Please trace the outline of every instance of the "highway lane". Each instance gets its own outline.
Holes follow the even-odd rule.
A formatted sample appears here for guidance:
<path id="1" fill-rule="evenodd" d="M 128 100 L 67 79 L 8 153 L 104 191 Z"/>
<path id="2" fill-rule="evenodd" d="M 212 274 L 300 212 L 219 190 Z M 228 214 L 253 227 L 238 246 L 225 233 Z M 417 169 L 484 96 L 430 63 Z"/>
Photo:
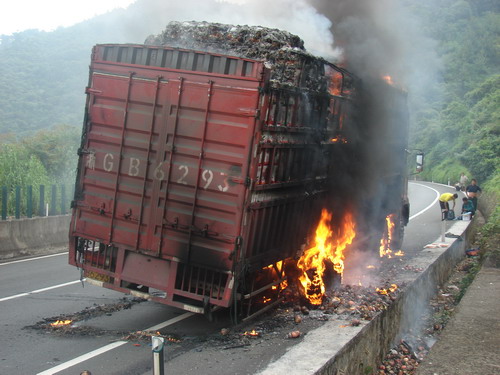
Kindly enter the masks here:
<path id="1" fill-rule="evenodd" d="M 441 231 L 442 227 L 440 207 L 438 201 L 439 195 L 445 192 L 455 193 L 456 191 L 454 187 L 426 182 L 420 182 L 410 181 L 409 186 L 410 210 L 410 222 L 405 230 L 405 237 L 402 248 L 410 256 L 420 251 L 425 245 L 440 239 Z M 459 197 L 456 202 L 455 213 L 458 215 L 461 209 L 463 193 L 459 193 Z M 453 222 L 448 222 L 444 221 L 445 230 L 450 227 Z"/>
<path id="2" fill-rule="evenodd" d="M 75 313 L 96 305 L 111 305 L 123 303 L 123 294 L 86 284 L 82 289 L 77 270 L 67 264 L 67 253 L 57 256 L 0 264 L 0 348 L 0 374 L 77 374 L 85 368 L 93 369 L 94 374 L 144 374 L 151 370 L 151 347 L 146 344 L 136 345 L 123 338 L 132 332 L 143 330 L 163 323 L 169 325 L 158 330 L 165 334 L 202 337 L 215 333 L 228 322 L 223 319 L 217 323 L 208 323 L 203 316 L 193 316 L 177 309 L 150 302 L 136 303 L 129 309 L 90 319 L 84 325 L 94 330 L 88 335 L 83 334 L 60 336 L 27 328 L 44 319 Z M 409 186 L 411 209 L 410 213 L 411 221 L 407 228 L 403 249 L 410 255 L 421 250 L 424 245 L 437 239 L 440 233 L 440 213 L 436 198 L 440 192 L 453 191 L 452 188 L 434 184 L 411 182 Z M 189 345 L 169 347 L 169 357 L 182 356 L 189 362 Z M 39 289 L 56 287 L 43 291 Z"/>

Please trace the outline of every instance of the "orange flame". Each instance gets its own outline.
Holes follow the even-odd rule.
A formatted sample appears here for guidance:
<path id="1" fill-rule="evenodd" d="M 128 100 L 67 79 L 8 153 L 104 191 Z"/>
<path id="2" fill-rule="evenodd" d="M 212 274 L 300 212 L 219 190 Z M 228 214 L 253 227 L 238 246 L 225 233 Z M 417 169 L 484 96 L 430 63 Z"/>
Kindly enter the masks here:
<path id="1" fill-rule="evenodd" d="M 342 230 L 343 236 L 336 238 L 332 238 L 333 233 L 329 226 L 332 218 L 332 214 L 323 208 L 320 221 L 316 229 L 315 241 L 314 246 L 306 250 L 298 262 L 297 265 L 304 273 L 298 278 L 304 289 L 306 298 L 314 305 L 320 305 L 325 291 L 325 285 L 323 281 L 323 277 L 326 267 L 325 261 L 329 260 L 333 265 L 333 270 L 342 275 L 344 268 L 344 256 L 343 252 L 347 245 L 351 244 L 355 236 L 354 222 L 350 213 L 345 216 Z"/>
<path id="2" fill-rule="evenodd" d="M 71 324 L 72 320 L 58 320 L 55 322 L 49 324 L 54 327 L 58 327 L 67 325 Z"/>
<path id="3" fill-rule="evenodd" d="M 387 295 L 387 294 L 395 292 L 398 288 L 397 284 L 391 284 L 391 286 L 390 287 L 386 289 L 378 288 L 375 289 L 378 294 L 383 295 Z"/>
<path id="4" fill-rule="evenodd" d="M 391 248 L 392 237 L 393 237 L 395 225 L 394 220 L 394 214 L 391 214 L 386 217 L 387 235 L 387 237 L 383 236 L 381 240 L 380 241 L 379 253 L 380 257 L 384 257 L 385 256 L 389 258 L 392 258 L 392 254 L 393 252 Z"/>
<path id="5" fill-rule="evenodd" d="M 250 336 L 255 337 L 260 336 L 260 332 L 259 332 L 254 329 L 251 330 L 253 331 L 248 331 L 244 332 L 243 336 Z"/>
<path id="6" fill-rule="evenodd" d="M 328 66 L 326 66 L 326 75 L 330 78 L 328 84 L 329 82 L 328 89 L 329 93 L 332 95 L 338 96 L 342 94 L 343 77 L 341 73 L 332 69 Z"/>
<path id="7" fill-rule="evenodd" d="M 335 143 L 339 143 L 346 144 L 347 142 L 347 140 L 343 137 L 338 135 L 330 139 L 330 142 Z"/>
<path id="8" fill-rule="evenodd" d="M 384 81 L 390 85 L 394 85 L 394 81 L 393 81 L 391 76 L 390 75 L 386 75 L 382 77 Z"/>

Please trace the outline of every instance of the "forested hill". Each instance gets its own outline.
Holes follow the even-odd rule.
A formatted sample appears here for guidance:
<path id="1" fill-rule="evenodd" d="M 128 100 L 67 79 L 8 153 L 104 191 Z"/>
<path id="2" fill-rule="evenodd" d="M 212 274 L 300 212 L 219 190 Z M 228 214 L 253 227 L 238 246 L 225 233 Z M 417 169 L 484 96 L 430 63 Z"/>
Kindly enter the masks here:
<path id="1" fill-rule="evenodd" d="M 456 179 L 461 171 L 483 182 L 490 179 L 500 186 L 499 144 L 500 78 L 498 69 L 500 60 L 500 2 L 496 0 L 400 0 L 419 20 L 423 34 L 436 41 L 436 51 L 442 62 L 442 79 L 435 82 L 428 92 L 441 92 L 439 96 L 413 98 L 419 102 L 412 114 L 412 146 L 426 152 L 425 178 L 443 182 Z M 148 35 L 159 33 L 171 19 L 186 20 L 189 16 L 184 8 L 194 5 L 194 0 L 173 4 L 160 0 L 139 0 L 125 10 L 117 10 L 68 28 L 61 28 L 53 32 L 27 31 L 8 36 L 0 36 L 0 154 L 2 142 L 33 136 L 36 131 L 60 125 L 68 125 L 77 129 L 81 127 L 85 98 L 84 89 L 87 84 L 91 49 L 96 43 L 142 43 Z M 211 8 L 221 6 L 216 0 L 210 2 Z M 199 7 L 208 6 L 204 1 Z M 157 14 L 166 14 L 163 19 Z"/>
<path id="2" fill-rule="evenodd" d="M 426 152 L 427 168 L 423 175 L 424 179 L 456 183 L 461 172 L 483 183 L 489 180 L 489 185 L 498 190 L 500 183 L 500 2 L 493 0 L 444 0 L 438 1 L 426 0 L 418 2 L 407 1 L 420 18 L 424 27 L 422 31 L 438 42 L 437 51 L 443 63 L 442 82 L 436 82 L 442 94 L 442 99 L 434 103 L 428 103 L 421 112 L 413 114 L 412 125 L 413 135 L 412 139 L 413 147 L 420 148 Z"/>
<path id="3" fill-rule="evenodd" d="M 60 28 L 52 32 L 29 30 L 9 36 L 1 36 L 0 53 L 0 133 L 14 133 L 18 135 L 30 135 L 36 130 L 60 124 L 80 125 L 82 122 L 85 97 L 84 91 L 88 78 L 88 68 L 92 46 L 98 43 L 113 42 L 119 43 L 132 42 L 143 43 L 145 36 L 138 33 L 136 38 L 123 32 L 119 25 L 124 25 L 125 10 L 116 10 L 107 14 L 68 28 Z"/>

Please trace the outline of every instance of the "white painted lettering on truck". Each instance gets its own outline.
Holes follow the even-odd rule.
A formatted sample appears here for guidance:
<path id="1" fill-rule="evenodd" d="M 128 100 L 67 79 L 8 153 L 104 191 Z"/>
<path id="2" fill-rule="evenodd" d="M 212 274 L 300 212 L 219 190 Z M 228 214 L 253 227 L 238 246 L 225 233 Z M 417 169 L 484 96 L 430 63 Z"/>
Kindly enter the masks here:
<path id="1" fill-rule="evenodd" d="M 224 180 L 224 186 L 218 185 L 218 187 L 219 191 L 223 192 L 227 192 L 229 188 L 229 186 L 227 180 L 227 174 L 222 172 L 221 171 L 220 175 L 225 177 Z"/>
<path id="2" fill-rule="evenodd" d="M 222 192 L 228 192 L 230 187 L 228 180 L 228 174 L 220 171 L 218 175 L 223 177 L 223 182 L 218 184 L 214 179 L 216 175 L 211 169 L 203 169 L 201 175 L 202 182 L 200 182 L 201 188 L 208 190 L 214 184 L 216 189 Z M 130 157 L 129 160 L 128 175 L 133 177 L 140 175 L 142 164 L 140 158 Z M 153 177 L 155 180 L 162 181 L 166 178 L 166 173 L 163 168 L 164 168 L 166 161 L 161 161 L 156 167 L 153 172 Z M 181 174 L 177 181 L 178 184 L 188 185 L 188 177 L 190 170 L 187 165 L 181 165 L 177 167 Z M 103 169 L 107 172 L 112 172 L 114 165 L 114 155 L 110 153 L 105 153 L 103 160 Z M 88 168 L 92 168 L 94 161 L 87 156 L 86 164 Z"/>
<path id="3" fill-rule="evenodd" d="M 136 158 L 131 157 L 130 160 L 129 169 L 129 173 L 128 171 L 129 176 L 136 176 L 139 174 L 139 170 L 140 160 Z"/>
<path id="4" fill-rule="evenodd" d="M 202 178 L 205 183 L 206 183 L 203 188 L 206 190 L 209 186 L 213 180 L 213 173 L 211 170 L 205 169 L 202 174 Z"/>
<path id="5" fill-rule="evenodd" d="M 165 178 L 165 174 L 162 168 L 164 163 L 165 162 L 160 162 L 156 168 L 155 167 L 154 174 L 154 178 L 160 181 L 161 181 Z"/>
<path id="6" fill-rule="evenodd" d="M 92 152 L 87 155 L 86 166 L 88 168 L 94 170 L 95 168 L 95 162 L 96 160 L 95 153 Z"/>
<path id="7" fill-rule="evenodd" d="M 186 165 L 182 165 L 177 169 L 182 170 L 184 170 L 184 174 L 177 180 L 177 184 L 178 183 L 182 184 L 187 185 L 187 181 L 185 181 L 186 176 L 188 175 L 189 171 L 188 167 Z"/>
<path id="8" fill-rule="evenodd" d="M 105 171 L 110 172 L 113 168 L 113 163 L 112 161 L 114 158 L 113 154 L 109 153 L 108 153 L 104 156 L 103 163 L 103 167 Z M 108 159 L 111 159 L 111 161 L 108 161 Z"/>

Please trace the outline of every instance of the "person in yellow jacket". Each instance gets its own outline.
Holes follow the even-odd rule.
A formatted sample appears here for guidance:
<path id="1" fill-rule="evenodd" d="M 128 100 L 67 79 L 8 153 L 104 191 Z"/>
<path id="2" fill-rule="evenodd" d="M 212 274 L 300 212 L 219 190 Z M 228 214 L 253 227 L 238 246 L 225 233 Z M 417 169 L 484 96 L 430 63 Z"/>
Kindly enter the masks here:
<path id="1" fill-rule="evenodd" d="M 443 193 L 439 198 L 440 208 L 441 206 L 442 217 L 445 218 L 447 217 L 447 213 L 450 209 L 449 205 L 449 201 L 453 201 L 452 211 L 453 210 L 454 210 L 456 202 L 454 201 L 458 198 L 458 194 L 447 193 Z"/>

